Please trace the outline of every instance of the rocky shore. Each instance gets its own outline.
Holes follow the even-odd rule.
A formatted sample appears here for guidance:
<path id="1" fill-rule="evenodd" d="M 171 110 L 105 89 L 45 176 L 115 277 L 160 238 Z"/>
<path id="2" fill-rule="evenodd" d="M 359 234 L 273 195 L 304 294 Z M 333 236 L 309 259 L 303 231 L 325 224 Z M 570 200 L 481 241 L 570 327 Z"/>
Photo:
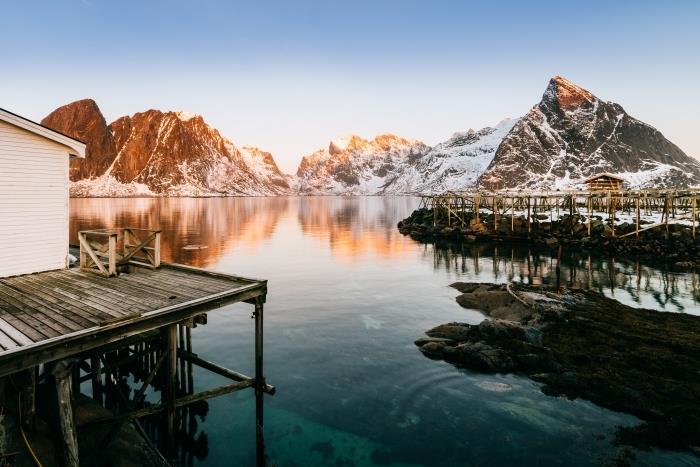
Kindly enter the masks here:
<path id="1" fill-rule="evenodd" d="M 678 268 L 700 268 L 700 230 L 693 240 L 691 228 L 686 225 L 670 223 L 668 237 L 664 226 L 640 232 L 638 239 L 634 234 L 624 238 L 621 236 L 635 231 L 635 224 L 616 221 L 614 237 L 611 226 L 599 216 L 592 216 L 590 236 L 588 232 L 588 219 L 578 214 L 561 216 L 556 220 L 550 222 L 550 217 L 542 214 L 533 216 L 529 232 L 526 218 L 522 216 L 514 217 L 511 230 L 511 217 L 501 217 L 495 230 L 493 214 L 481 214 L 478 220 L 474 215 L 468 215 L 464 225 L 453 218 L 450 226 L 446 216 L 439 214 L 435 220 L 432 209 L 424 208 L 414 211 L 410 216 L 398 223 L 398 228 L 401 233 L 417 240 L 426 241 L 444 240 L 474 242 L 485 240 L 494 241 L 522 241 L 552 247 L 574 247 L 599 253 L 655 258 L 662 258 Z M 641 228 L 649 225 L 643 221 Z"/>
<path id="2" fill-rule="evenodd" d="M 422 353 L 432 359 L 444 360 L 458 366 L 481 372 L 511 372 L 524 374 L 541 383 L 545 394 L 587 399 L 606 408 L 635 415 L 644 421 L 639 426 L 618 428 L 616 443 L 645 449 L 652 447 L 677 450 L 688 450 L 700 456 L 700 316 L 632 308 L 591 291 L 563 289 L 557 291 L 542 287 L 468 283 L 454 283 L 452 287 L 462 292 L 456 299 L 462 307 L 481 310 L 489 318 L 476 325 L 450 322 L 427 331 L 427 337 L 415 341 Z"/>

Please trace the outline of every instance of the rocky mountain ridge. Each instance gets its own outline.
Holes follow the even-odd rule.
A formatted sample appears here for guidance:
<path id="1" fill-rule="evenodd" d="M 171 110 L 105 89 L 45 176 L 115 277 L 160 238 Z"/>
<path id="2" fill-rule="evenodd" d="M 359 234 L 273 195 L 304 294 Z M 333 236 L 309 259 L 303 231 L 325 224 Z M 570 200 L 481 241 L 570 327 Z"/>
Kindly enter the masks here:
<path id="1" fill-rule="evenodd" d="M 557 75 L 550 80 L 540 102 L 521 118 L 500 144 L 490 165 L 477 181 L 477 185 L 490 189 L 517 189 L 522 188 L 555 189 L 575 186 L 588 176 L 603 172 L 619 174 L 633 187 L 689 186 L 700 184 L 700 162 L 688 156 L 653 127 L 632 117 L 618 104 L 601 100 L 588 91 Z"/>
<path id="2" fill-rule="evenodd" d="M 307 195 L 372 195 L 426 193 L 474 189 L 561 189 L 581 187 L 585 177 L 602 172 L 616 173 L 626 179 L 630 187 L 700 186 L 700 162 L 688 156 L 654 128 L 628 115 L 619 104 L 603 101 L 587 90 L 557 75 L 551 79 L 539 103 L 520 119 L 505 119 L 493 127 L 454 133 L 448 140 L 431 147 L 420 141 L 385 133 L 369 140 L 356 135 L 348 135 L 330 141 L 328 146 L 302 158 L 295 175 L 286 175 L 279 170 L 271 154 L 254 147 L 238 147 L 205 122 L 200 115 L 152 110 L 120 118 L 108 125 L 94 101 L 86 99 L 59 108 L 44 119 L 42 124 L 89 143 L 86 160 L 71 161 L 71 193 L 75 196 L 120 196 L 143 195 L 185 196 L 270 195 L 298 194 Z"/>
<path id="3" fill-rule="evenodd" d="M 280 171 L 269 153 L 251 147 L 239 148 L 206 123 L 201 115 L 151 110 L 122 117 L 107 125 L 96 103 L 88 98 L 61 107 L 42 120 L 43 125 L 85 141 L 87 145 L 86 160 L 71 160 L 71 195 L 76 196 L 123 196 L 146 195 L 185 196 L 237 195 L 270 195 L 290 193 L 290 178 Z"/>

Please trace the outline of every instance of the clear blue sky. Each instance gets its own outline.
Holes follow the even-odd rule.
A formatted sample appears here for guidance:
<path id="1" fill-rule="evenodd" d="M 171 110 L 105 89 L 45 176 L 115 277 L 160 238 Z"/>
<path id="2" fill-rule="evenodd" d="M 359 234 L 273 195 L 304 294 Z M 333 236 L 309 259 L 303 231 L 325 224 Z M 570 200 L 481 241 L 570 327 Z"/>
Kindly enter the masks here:
<path id="1" fill-rule="evenodd" d="M 64 103 L 87 97 L 95 98 L 108 120 L 151 108 L 197 112 L 238 145 L 255 145 L 272 152 L 284 170 L 294 171 L 301 156 L 326 145 L 332 137 L 352 132 L 368 138 L 385 131 L 435 144 L 457 131 L 494 124 L 506 117 L 519 117 L 538 101 L 550 77 L 559 73 L 603 98 L 621 103 L 630 114 L 653 125 L 692 156 L 700 157 L 700 1 L 649 2 L 637 1 L 526 2 L 501 0 L 497 2 L 417 1 L 189 1 L 185 2 L 69 0 L 39 1 L 4 1 L 0 9 L 0 42 L 2 65 L 0 76 L 0 106 L 37 120 Z"/>

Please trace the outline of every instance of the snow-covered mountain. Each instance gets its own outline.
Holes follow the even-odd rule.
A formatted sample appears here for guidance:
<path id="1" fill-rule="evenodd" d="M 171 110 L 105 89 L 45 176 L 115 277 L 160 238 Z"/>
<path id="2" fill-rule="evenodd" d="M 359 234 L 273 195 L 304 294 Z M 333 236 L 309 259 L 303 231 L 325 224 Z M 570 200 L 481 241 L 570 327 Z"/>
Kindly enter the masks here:
<path id="1" fill-rule="evenodd" d="M 654 128 L 628 115 L 620 105 L 600 100 L 590 92 L 559 76 L 551 79 L 540 102 L 521 118 L 504 120 L 494 127 L 456 133 L 446 141 L 431 147 L 419 141 L 385 133 L 369 141 L 353 134 L 330 141 L 328 146 L 302 158 L 295 176 L 285 175 L 278 168 L 271 154 L 252 147 L 237 147 L 197 115 L 151 110 L 120 118 L 108 126 L 94 101 L 84 100 L 59 108 L 43 120 L 42 124 L 87 142 L 87 159 L 71 161 L 71 193 L 75 196 L 167 195 L 171 196 L 313 194 L 373 194 L 441 193 L 448 190 L 537 188 L 552 189 L 576 187 L 588 176 L 602 172 L 615 173 L 625 178 L 631 187 L 676 186 L 700 186 L 700 162 L 686 155 Z"/>
<path id="2" fill-rule="evenodd" d="M 455 133 L 450 139 L 435 146 L 422 156 L 409 162 L 402 173 L 397 175 L 392 181 L 390 189 L 394 193 L 437 193 L 454 190 L 461 190 L 474 186 L 478 179 L 491 163 L 502 140 L 511 130 L 516 123 L 518 119 L 505 119 L 494 127 L 486 127 L 477 131 L 471 129 L 466 132 Z"/>
<path id="3" fill-rule="evenodd" d="M 121 196 L 144 195 L 189 196 L 224 195 L 268 195 L 290 193 L 290 177 L 281 173 L 270 154 L 251 147 L 240 149 L 205 122 L 201 116 L 178 112 L 165 112 L 151 110 L 120 118 L 108 126 L 95 101 L 87 99 L 69 104 L 54 111 L 42 121 L 43 125 L 87 142 L 86 160 L 71 161 L 71 195 L 76 196 Z"/>
<path id="4" fill-rule="evenodd" d="M 393 186 L 398 174 L 402 174 L 410 164 L 421 157 L 431 149 L 420 141 L 406 139 L 390 134 L 383 134 L 369 141 L 355 135 L 349 135 L 331 141 L 327 148 L 319 150 L 308 156 L 303 157 L 297 171 L 296 189 L 302 194 L 383 194 L 394 193 Z"/>
<path id="5" fill-rule="evenodd" d="M 629 116 L 619 104 L 603 101 L 584 89 L 558 76 L 551 79 L 540 102 L 522 117 L 502 141 L 490 165 L 477 182 L 481 186 L 492 189 L 517 188 L 534 188 L 555 189 L 575 186 L 588 176 L 602 172 L 615 173 L 625 178 L 631 187 L 687 186 L 700 184 L 700 162 L 688 156 L 653 127 Z"/>
<path id="6" fill-rule="evenodd" d="M 518 120 L 507 119 L 492 127 L 456 133 L 448 140 L 432 148 L 419 141 L 402 138 L 392 135 L 381 135 L 370 141 L 351 135 L 331 141 L 327 149 L 321 149 L 302 159 L 297 175 L 296 189 L 303 194 L 385 194 L 430 193 L 462 189 L 473 186 L 491 162 L 501 141 Z"/>

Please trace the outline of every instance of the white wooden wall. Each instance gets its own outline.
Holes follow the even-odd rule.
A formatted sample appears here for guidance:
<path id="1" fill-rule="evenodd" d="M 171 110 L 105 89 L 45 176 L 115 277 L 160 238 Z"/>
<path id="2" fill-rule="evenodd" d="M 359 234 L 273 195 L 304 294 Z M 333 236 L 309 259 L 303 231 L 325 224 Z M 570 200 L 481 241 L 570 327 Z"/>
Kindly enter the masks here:
<path id="1" fill-rule="evenodd" d="M 0 120 L 0 277 L 65 268 L 68 251 L 68 170 L 69 162 L 68 149 L 64 146 Z"/>

